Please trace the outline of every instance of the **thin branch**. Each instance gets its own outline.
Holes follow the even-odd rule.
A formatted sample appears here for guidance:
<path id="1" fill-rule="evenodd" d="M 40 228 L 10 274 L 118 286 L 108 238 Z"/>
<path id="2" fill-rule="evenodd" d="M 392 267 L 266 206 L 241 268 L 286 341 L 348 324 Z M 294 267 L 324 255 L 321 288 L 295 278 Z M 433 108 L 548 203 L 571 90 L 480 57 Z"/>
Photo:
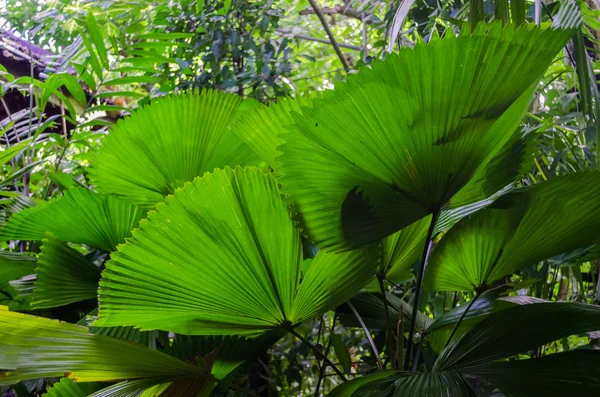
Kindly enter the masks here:
<path id="1" fill-rule="evenodd" d="M 317 42 L 330 45 L 332 44 L 331 41 L 302 34 L 295 34 L 294 32 L 282 29 L 276 29 L 277 32 L 285 35 L 289 35 L 295 38 L 302 40 Z M 362 51 L 362 47 L 358 46 L 341 43 L 337 43 L 340 48 L 343 48 L 358 51 Z"/>
<path id="2" fill-rule="evenodd" d="M 384 307 L 384 313 L 387 327 L 386 332 L 386 342 L 388 346 L 388 351 L 389 357 L 393 358 L 394 356 L 393 341 L 392 343 L 393 338 L 393 334 L 391 324 L 389 318 L 389 303 L 386 296 L 385 289 L 383 281 L 383 275 L 377 274 L 376 278 L 377 278 Z"/>
<path id="3" fill-rule="evenodd" d="M 475 301 L 476 301 L 480 294 L 476 292 L 476 294 L 472 300 L 470 301 L 468 305 L 464 311 L 461 315 L 458 321 L 455 325 L 449 337 L 446 342 L 444 347 L 447 347 L 451 341 L 457 330 L 467 313 L 470 309 Z"/>
<path id="4" fill-rule="evenodd" d="M 329 38 L 332 45 L 346 72 L 350 72 L 350 68 L 345 58 L 342 53 L 338 44 L 325 19 L 323 14 L 320 9 L 315 2 L 315 0 L 308 0 L 315 13 L 318 17 L 326 33 Z"/>
<path id="5" fill-rule="evenodd" d="M 411 321 L 407 343 L 406 354 L 404 364 L 404 370 L 408 371 L 413 341 L 412 341 L 416 324 L 416 319 L 419 306 L 419 300 L 421 292 L 422 282 L 423 276 L 429 255 L 432 247 L 432 242 L 433 234 L 439 212 L 436 212 L 432 214 L 431 222 L 426 237 L 424 251 L 421 258 L 421 261 L 417 276 L 417 280 L 416 293 L 413 305 L 413 309 L 411 317 Z"/>
<path id="6" fill-rule="evenodd" d="M 330 360 L 315 346 L 311 342 L 306 339 L 291 327 L 290 326 L 289 332 L 299 339 L 308 346 L 311 347 L 315 354 L 315 355 L 324 360 L 324 362 L 331 366 L 340 378 L 345 382 L 348 381 L 344 375 L 334 363 Z"/>
<path id="7" fill-rule="evenodd" d="M 381 361 L 377 348 L 366 325 L 357 311 L 353 305 L 349 300 L 347 304 L 353 312 L 356 317 L 361 325 L 371 346 L 372 349 L 378 364 L 379 368 L 383 370 L 384 366 Z"/>
<path id="8" fill-rule="evenodd" d="M 319 396 L 319 392 L 322 381 L 325 375 L 325 371 L 327 366 L 324 360 L 320 367 L 320 371 L 319 376 L 315 389 L 315 397 Z M 324 353 L 326 357 L 331 349 L 332 341 L 332 336 L 334 332 L 336 323 L 337 315 L 337 310 L 333 317 L 332 323 L 330 331 L 330 335 L 329 340 Z"/>
<path id="9" fill-rule="evenodd" d="M 361 11 L 351 8 L 349 6 L 342 6 L 338 5 L 333 7 L 324 7 L 320 10 L 323 14 L 330 15 L 341 15 L 352 18 L 361 20 Z M 315 14 L 317 10 L 306 9 L 299 12 L 300 15 L 308 15 Z"/>
<path id="10" fill-rule="evenodd" d="M 396 352 L 397 354 L 395 367 L 399 369 L 403 359 L 403 355 L 404 345 L 403 347 L 404 339 L 404 318 L 403 299 L 400 304 L 398 315 L 397 327 Z"/>

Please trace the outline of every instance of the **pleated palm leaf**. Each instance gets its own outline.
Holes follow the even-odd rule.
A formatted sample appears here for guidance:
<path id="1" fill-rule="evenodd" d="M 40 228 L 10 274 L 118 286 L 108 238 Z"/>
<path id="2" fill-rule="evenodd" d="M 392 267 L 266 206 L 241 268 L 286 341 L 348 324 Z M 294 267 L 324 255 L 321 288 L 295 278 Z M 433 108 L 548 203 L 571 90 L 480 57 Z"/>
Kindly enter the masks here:
<path id="1" fill-rule="evenodd" d="M 73 395 L 77 396 L 112 397 L 140 396 L 144 391 L 153 396 L 208 396 L 217 383 L 242 362 L 246 351 L 255 352 L 257 346 L 264 346 L 264 340 L 254 341 L 237 340 L 230 343 L 229 350 L 236 349 L 237 355 L 222 349 L 223 341 L 202 355 L 195 354 L 198 350 L 193 346 L 186 347 L 184 356 L 154 349 L 121 338 L 92 333 L 85 327 L 55 320 L 7 311 L 5 306 L 0 307 L 0 385 L 11 385 L 20 381 L 48 377 L 65 377 L 48 392 L 48 396 Z"/>
<path id="2" fill-rule="evenodd" d="M 112 251 L 130 235 L 131 231 L 138 223 L 144 212 L 135 206 L 118 198 L 95 193 L 89 190 L 81 188 L 66 190 L 63 196 L 41 205 L 23 210 L 13 215 L 0 231 L 0 240 L 31 240 L 42 241 L 46 236 L 49 231 L 62 241 L 82 244 L 108 251 Z"/>
<path id="3" fill-rule="evenodd" d="M 424 281 L 426 289 L 431 291 L 478 290 L 511 273 L 558 254 L 600 243 L 600 173 L 594 170 L 565 175 L 504 195 L 490 206 L 462 220 L 449 230 L 432 252 Z"/>
<path id="4" fill-rule="evenodd" d="M 0 251 L 0 304 L 8 306 L 13 310 L 21 310 L 29 307 L 29 300 L 19 296 L 18 292 L 10 283 L 23 277 L 29 275 L 34 272 L 36 258 L 28 255 L 24 255 L 5 251 Z"/>
<path id="5" fill-rule="evenodd" d="M 319 253 L 300 283 L 302 258 L 299 232 L 290 218 L 274 177 L 256 168 L 218 170 L 196 179 L 172 195 L 144 220 L 126 244 L 120 246 L 107 263 L 99 287 L 100 316 L 95 326 L 132 326 L 145 330 L 162 329 L 184 334 L 235 334 L 256 335 L 275 328 L 289 329 L 301 321 L 319 315 L 351 298 L 368 280 L 377 265 L 376 249 L 371 247 L 340 254 Z"/>
<path id="6" fill-rule="evenodd" d="M 341 249 L 356 247 L 385 237 L 428 215 L 483 199 L 513 182 L 520 168 L 522 151 L 510 145 L 537 81 L 572 34 L 580 17 L 575 17 L 566 28 L 521 26 L 481 25 L 473 32 L 463 29 L 459 35 L 448 34 L 442 39 L 434 37 L 429 43 L 419 43 L 412 49 L 403 49 L 355 75 L 312 102 L 312 107 L 304 107 L 301 114 L 292 113 L 293 123 L 280 137 L 285 143 L 278 148 L 283 154 L 277 159 L 284 192 L 297 207 L 309 237 L 323 248 Z"/>
<path id="7" fill-rule="evenodd" d="M 540 358 L 512 360 L 506 359 L 570 335 L 591 331 L 600 327 L 600 310 L 597 306 L 573 303 L 558 303 L 545 302 L 514 306 L 490 315 L 447 346 L 437 358 L 430 372 L 422 373 L 403 371 L 383 371 L 345 383 L 330 393 L 330 397 L 355 397 L 373 395 L 380 397 L 415 396 L 445 397 L 450 396 L 475 396 L 467 380 L 474 376 L 482 378 L 508 395 L 528 396 L 597 395 L 600 391 L 600 352 L 596 350 L 576 350 L 548 355 Z"/>
<path id="8" fill-rule="evenodd" d="M 239 96 L 211 90 L 171 96 L 156 99 L 150 104 L 132 113 L 130 117 L 118 122 L 110 133 L 102 142 L 103 146 L 93 160 L 90 175 L 100 191 L 123 198 L 142 207 L 153 207 L 186 182 L 218 167 L 253 164 L 258 165 L 259 159 L 246 144 L 234 135 L 228 128 L 235 119 L 255 106 L 255 101 L 244 101 Z"/>
<path id="9" fill-rule="evenodd" d="M 101 269 L 81 253 L 55 237 L 48 233 L 41 247 L 41 252 L 35 272 L 36 279 L 32 295 L 32 308 L 52 308 L 86 300 L 96 299 L 98 283 L 101 275 Z"/>

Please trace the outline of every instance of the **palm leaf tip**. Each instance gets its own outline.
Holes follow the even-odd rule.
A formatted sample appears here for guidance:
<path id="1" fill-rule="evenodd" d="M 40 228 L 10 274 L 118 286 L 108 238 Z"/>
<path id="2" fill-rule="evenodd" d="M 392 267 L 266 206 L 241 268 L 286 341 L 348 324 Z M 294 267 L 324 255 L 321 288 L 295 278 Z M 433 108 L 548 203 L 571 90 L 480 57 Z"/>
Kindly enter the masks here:
<path id="1" fill-rule="evenodd" d="M 200 93 L 196 92 L 159 98 L 135 112 L 128 118 L 118 122 L 109 136 L 103 140 L 103 146 L 92 162 L 90 174 L 100 191 L 122 197 L 142 207 L 153 207 L 177 188 L 205 172 L 228 165 L 238 165 L 256 164 L 258 159 L 251 149 L 228 129 L 230 124 L 255 104 L 246 105 L 239 96 L 206 89 Z"/>
<path id="2" fill-rule="evenodd" d="M 503 26 L 494 24 L 481 26 L 472 33 L 464 31 L 457 37 L 450 35 L 427 44 L 419 44 L 413 49 L 404 49 L 341 83 L 332 91 L 313 101 L 313 106 L 293 115 L 294 123 L 282 136 L 280 176 L 285 192 L 298 207 L 309 238 L 325 248 L 339 250 L 360 246 L 387 236 L 443 207 L 475 176 L 484 187 L 472 187 L 461 196 L 460 206 L 482 199 L 481 195 L 502 189 L 509 177 L 489 178 L 480 168 L 495 169 L 493 159 L 498 155 L 511 159 L 519 156 L 509 156 L 503 149 L 512 138 L 538 79 L 572 34 L 572 30 L 548 28 Z"/>
<path id="3" fill-rule="evenodd" d="M 322 253 L 316 258 L 300 285 L 301 248 L 299 233 L 290 218 L 274 177 L 255 168 L 235 169 L 226 168 L 197 178 L 173 195 L 144 221 L 127 244 L 122 245 L 106 266 L 99 288 L 100 312 L 96 325 L 108 326 L 127 325 L 147 329 L 165 329 L 184 334 L 228 334 L 257 335 L 274 328 L 286 327 L 338 305 L 358 291 L 367 281 L 378 261 L 369 259 L 369 250 L 345 253 L 340 255 Z M 222 286 L 229 286 L 227 294 L 223 294 Z"/>

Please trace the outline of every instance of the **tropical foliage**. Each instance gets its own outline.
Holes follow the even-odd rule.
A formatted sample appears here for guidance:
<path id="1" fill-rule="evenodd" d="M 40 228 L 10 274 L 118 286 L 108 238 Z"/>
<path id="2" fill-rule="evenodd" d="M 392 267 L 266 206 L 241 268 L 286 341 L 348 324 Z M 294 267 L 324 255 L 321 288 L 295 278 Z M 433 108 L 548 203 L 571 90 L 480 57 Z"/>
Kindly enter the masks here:
<path id="1" fill-rule="evenodd" d="M 12 54 L 3 66 L 1 100 L 7 120 L 2 121 L 0 241 L 0 393 L 6 396 L 298 396 L 590 396 L 600 394 L 600 249 L 600 174 L 598 170 L 598 90 L 594 73 L 598 10 L 574 1 L 548 4 L 511 1 L 423 4 L 416 2 L 345 2 L 344 6 L 322 7 L 313 2 L 219 2 L 179 1 L 125 4 L 118 2 L 6 2 L 6 23 L 12 27 L 5 53 Z M 293 58 L 301 56 L 336 81 L 305 79 L 309 68 Z M 336 42 L 343 33 L 359 29 L 360 38 Z M 357 48 L 360 55 L 348 58 L 340 50 Z M 48 50 L 60 51 L 61 57 L 49 60 Z M 30 71 L 19 74 L 24 58 Z M 314 24 L 298 22 L 314 15 Z M 348 18 L 338 25 L 333 15 Z"/>

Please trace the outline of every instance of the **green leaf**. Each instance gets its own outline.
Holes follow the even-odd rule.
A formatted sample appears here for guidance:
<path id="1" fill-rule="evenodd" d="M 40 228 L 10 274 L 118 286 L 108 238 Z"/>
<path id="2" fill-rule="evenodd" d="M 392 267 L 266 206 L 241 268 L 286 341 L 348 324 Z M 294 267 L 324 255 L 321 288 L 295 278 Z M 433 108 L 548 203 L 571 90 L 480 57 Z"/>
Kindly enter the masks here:
<path id="1" fill-rule="evenodd" d="M 72 176 L 72 175 L 67 174 L 62 171 L 55 171 L 57 172 L 52 172 L 48 174 L 48 178 L 53 182 L 59 186 L 63 188 L 67 189 L 71 188 L 75 186 L 75 182 Z"/>
<path id="2" fill-rule="evenodd" d="M 106 265 L 99 291 L 100 311 L 97 326 L 135 326 L 143 330 L 162 329 L 184 334 L 207 335 L 247 334 L 256 335 L 274 328 L 286 328 L 335 307 L 354 295 L 366 282 L 377 262 L 360 250 L 337 255 L 320 252 L 311 265 L 303 281 L 299 286 L 302 259 L 299 233 L 290 219 L 274 178 L 255 168 L 235 169 L 225 168 L 196 179 L 171 196 L 144 220 L 126 244 L 120 246 Z"/>
<path id="3" fill-rule="evenodd" d="M 61 81 L 67 89 L 73 98 L 77 101 L 82 105 L 86 105 L 87 101 L 87 98 L 85 93 L 77 78 L 68 73 L 63 73 L 59 76 L 61 76 Z"/>
<path id="4" fill-rule="evenodd" d="M 104 78 L 103 71 L 100 60 L 98 58 L 94 50 L 91 38 L 84 32 L 80 32 L 80 36 L 87 51 L 88 55 L 86 61 L 90 66 L 93 72 L 100 81 Z M 96 86 L 95 81 L 91 75 L 89 77 L 82 73 L 82 78 L 87 84 L 91 86 Z"/>
<path id="5" fill-rule="evenodd" d="M 32 163 L 22 167 L 17 171 L 12 174 L 11 174 L 4 179 L 5 180 L 0 181 L 0 187 L 6 186 L 7 185 L 11 183 L 16 179 L 20 178 L 20 177 L 36 168 L 38 166 L 42 164 L 48 160 L 44 159 L 42 160 L 36 161 Z"/>
<path id="6" fill-rule="evenodd" d="M 351 365 L 351 357 L 349 352 L 340 335 L 333 333 L 331 336 L 332 345 L 339 361 L 341 366 L 345 373 L 350 373 Z"/>
<path id="7" fill-rule="evenodd" d="M 448 346 L 440 355 L 434 366 L 434 371 L 459 370 L 465 373 L 469 373 L 471 368 L 533 349 L 566 336 L 600 329 L 600 307 L 596 306 L 576 303 L 567 303 L 548 302 L 516 306 L 494 313 L 474 326 Z"/>
<path id="8" fill-rule="evenodd" d="M 600 240 L 600 201 L 596 200 L 600 192 L 600 173 L 596 171 L 586 171 L 566 175 L 506 194 L 496 201 L 490 208 L 484 209 L 462 220 L 447 233 L 433 251 L 424 278 L 425 287 L 430 291 L 453 290 L 474 290 L 491 283 L 510 273 L 558 254 L 592 245 Z M 554 210 L 560 205 L 561 212 Z"/>
<path id="9" fill-rule="evenodd" d="M 98 284 L 101 274 L 100 268 L 86 258 L 83 254 L 69 246 L 48 232 L 41 248 L 42 253 L 38 261 L 38 265 L 35 272 L 37 279 L 33 293 L 31 307 L 36 308 L 51 308 L 89 299 L 96 299 Z"/>
<path id="10" fill-rule="evenodd" d="M 55 383 L 47 392 L 42 395 L 42 397 L 79 397 L 88 396 L 100 389 L 104 387 L 100 382 L 91 382 L 87 383 L 75 382 L 69 378 L 62 378 L 59 382 Z"/>
<path id="11" fill-rule="evenodd" d="M 104 69 L 109 69 L 109 65 L 108 54 L 104 43 L 104 39 L 101 34 L 99 29 L 94 15 L 92 12 L 87 12 L 87 31 L 91 38 L 93 42 L 96 49 L 97 54 L 101 61 Z"/>
<path id="12" fill-rule="evenodd" d="M 410 397 L 418 396 L 439 397 L 473 397 L 474 393 L 464 378 L 455 371 L 448 371 L 441 373 L 415 373 L 399 371 L 382 371 L 365 377 L 361 377 L 346 383 L 333 390 L 329 395 L 335 397 Z"/>
<path id="13" fill-rule="evenodd" d="M 26 139 L 15 145 L 8 147 L 4 150 L 0 152 L 0 167 L 6 164 L 23 150 L 29 146 L 31 142 L 31 139 Z"/>
<path id="14" fill-rule="evenodd" d="M 23 303 L 23 299 L 19 298 L 17 292 L 10 284 L 11 281 L 17 280 L 23 277 L 34 273 L 36 258 L 27 255 L 23 255 L 0 250 L 0 304 L 12 306 Z"/>
<path id="15" fill-rule="evenodd" d="M 490 164 L 490 158 L 499 153 L 512 138 L 539 78 L 572 34 L 572 30 L 525 27 L 517 29 L 510 25 L 503 27 L 499 24 L 479 26 L 472 34 L 465 28 L 458 37 L 450 34 L 443 39 L 434 38 L 428 43 L 418 43 L 414 49 L 405 48 L 355 75 L 348 76 L 346 83 L 337 84 L 335 90 L 325 92 L 322 98 L 314 100 L 311 108 L 302 108 L 302 115 L 294 115 L 294 126 L 281 136 L 286 143 L 281 146 L 283 166 L 279 169 L 285 193 L 298 208 L 309 238 L 324 248 L 341 249 L 363 245 L 389 235 L 443 207 L 476 175 L 478 168 Z M 457 65 L 442 68 L 438 65 Z"/>
<path id="16" fill-rule="evenodd" d="M 384 371 L 379 371 L 369 375 L 363 376 L 358 377 L 348 382 L 343 383 L 337 387 L 328 394 L 329 397 L 349 397 L 358 396 L 355 392 L 361 387 L 372 383 L 382 381 L 386 382 L 391 379 L 392 376 L 397 374 L 399 371 L 391 370 Z"/>
<path id="17" fill-rule="evenodd" d="M 383 239 L 382 244 L 382 258 L 380 268 L 386 278 L 394 282 L 400 282 L 412 277 L 411 267 L 421 256 L 425 242 L 427 231 L 432 218 L 428 216 L 389 236 Z"/>
<path id="18" fill-rule="evenodd" d="M 565 396 L 569 395 L 578 396 L 591 396 L 600 394 L 600 352 L 595 350 L 576 350 L 562 353 L 558 353 L 534 359 L 516 360 L 489 363 L 470 370 L 471 375 L 481 376 L 509 396 Z"/>
<path id="19" fill-rule="evenodd" d="M 125 379 L 154 378 L 157 384 L 170 379 L 185 378 L 197 378 L 207 374 L 207 370 L 192 365 L 155 350 L 127 341 L 89 333 L 87 328 L 59 321 L 8 311 L 0 305 L 0 366 L 5 372 L 0 373 L 0 385 L 9 385 L 23 380 L 47 377 L 67 377 L 77 382 L 111 381 Z"/>
<path id="20" fill-rule="evenodd" d="M 243 141 L 272 168 L 278 168 L 282 164 L 277 159 L 282 153 L 276 148 L 285 142 L 279 135 L 285 131 L 286 126 L 293 124 L 292 112 L 300 112 L 302 107 L 310 106 L 310 100 L 306 97 L 299 97 L 295 100 L 288 98 L 281 99 L 275 104 L 271 104 L 270 106 L 260 105 L 250 112 L 238 119 L 231 128 L 234 134 Z"/>
<path id="21" fill-rule="evenodd" d="M 217 167 L 256 164 L 258 160 L 248 147 L 228 130 L 243 102 L 239 96 L 213 91 L 205 91 L 200 94 L 189 94 L 160 98 L 133 113 L 131 117 L 118 122 L 109 136 L 103 140 L 103 146 L 93 160 L 90 175 L 101 191 L 124 198 L 134 203 L 151 208 L 185 183 Z"/>
<path id="22" fill-rule="evenodd" d="M 386 322 L 385 313 L 385 309 L 380 294 L 368 293 L 361 293 L 352 298 L 351 302 L 354 306 L 369 329 L 388 329 L 388 324 L 395 332 L 399 317 L 399 312 L 402 308 L 405 329 L 410 327 L 412 316 L 413 307 L 409 303 L 394 295 L 387 293 L 386 298 L 388 302 L 388 319 Z M 340 321 L 347 326 L 356 327 L 361 326 L 352 311 L 345 304 L 338 309 Z M 424 313 L 418 311 L 416 319 L 416 328 L 417 332 L 421 333 L 428 330 L 433 321 Z"/>
<path id="23" fill-rule="evenodd" d="M 541 299 L 525 296 L 519 296 L 501 297 L 500 295 L 511 291 L 512 287 L 508 285 L 503 286 L 488 290 L 480 294 L 464 316 L 461 322 L 461 327 L 470 327 L 481 320 L 494 311 L 502 310 L 516 305 L 545 302 Z M 451 330 L 463 315 L 470 302 L 466 302 L 436 318 L 428 328 L 428 332 Z"/>
<path id="24" fill-rule="evenodd" d="M 136 227 L 144 212 L 128 203 L 117 198 L 95 193 L 89 190 L 77 188 L 66 191 L 64 196 L 53 200 L 44 205 L 26 209 L 12 216 L 0 232 L 0 240 L 42 240 L 49 231 L 62 241 L 84 244 L 107 251 L 112 251 L 130 235 L 132 229 Z"/>

